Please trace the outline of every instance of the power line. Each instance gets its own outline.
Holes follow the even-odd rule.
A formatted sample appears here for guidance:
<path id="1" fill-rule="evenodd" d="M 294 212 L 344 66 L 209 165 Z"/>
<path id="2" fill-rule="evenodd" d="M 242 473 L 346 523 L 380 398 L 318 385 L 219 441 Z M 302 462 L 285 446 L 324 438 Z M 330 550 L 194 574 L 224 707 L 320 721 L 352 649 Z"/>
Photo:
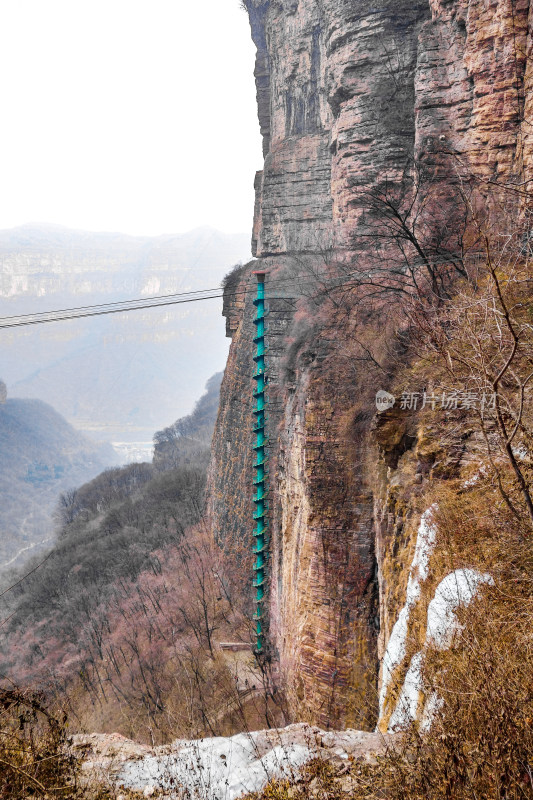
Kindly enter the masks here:
<path id="1" fill-rule="evenodd" d="M 58 312 L 53 316 L 49 315 L 48 318 L 28 319 L 18 322 L 5 322 L 0 318 L 0 329 L 5 329 L 67 320 L 120 313 L 131 311 L 195 302 L 204 300 L 222 298 L 223 294 L 204 296 L 180 300 L 173 300 L 164 302 L 148 303 L 104 310 L 95 310 L 84 312 L 80 311 L 68 314 L 62 314 Z"/>
<path id="2" fill-rule="evenodd" d="M 144 298 L 78 307 L 61 309 L 4 317 L 0 318 L 0 329 L 5 329 L 38 324 L 126 312 L 131 311 L 223 298 L 224 294 L 222 287 Z M 251 289 L 245 289 L 225 294 L 226 296 L 236 296 L 250 293 Z M 295 277 L 273 280 L 271 285 L 294 281 Z"/>
<path id="3" fill-rule="evenodd" d="M 142 298 L 76 307 L 3 317 L 0 318 L 0 329 L 6 329 L 39 324 L 113 314 L 202 301 L 249 294 L 254 290 L 250 288 L 225 292 L 223 287 L 218 286 L 213 288 Z M 346 273 L 340 277 L 328 279 L 321 279 L 311 270 L 307 272 L 284 278 L 276 278 L 268 280 L 268 288 L 288 283 L 294 283 L 301 279 L 313 279 L 318 280 L 322 287 L 340 288 L 344 285 L 348 289 L 350 285 L 349 278 L 355 276 L 373 278 L 372 273 L 382 271 L 369 269 L 362 271 L 357 271 Z M 441 257 L 432 261 L 450 261 L 450 259 Z M 415 267 L 416 262 L 407 266 Z"/>
<path id="4" fill-rule="evenodd" d="M 72 312 L 103 308 L 110 306 L 124 305 L 129 304 L 168 299 L 176 297 L 185 297 L 191 295 L 198 295 L 209 292 L 217 292 L 221 291 L 220 286 L 212 289 L 208 289 L 186 292 L 158 296 L 154 296 L 143 298 L 138 298 L 130 300 L 118 301 L 64 309 L 57 309 L 44 312 L 36 312 L 28 314 L 14 315 L 13 316 L 0 318 L 0 322 L 17 319 L 23 319 L 29 317 L 36 317 L 51 314 Z"/>
<path id="5" fill-rule="evenodd" d="M 53 551 L 50 551 L 43 560 L 34 567 L 13 584 L 4 590 L 0 594 L 0 598 L 15 588 L 22 583 L 25 579 L 31 575 L 44 565 L 44 563 L 50 559 Z"/>

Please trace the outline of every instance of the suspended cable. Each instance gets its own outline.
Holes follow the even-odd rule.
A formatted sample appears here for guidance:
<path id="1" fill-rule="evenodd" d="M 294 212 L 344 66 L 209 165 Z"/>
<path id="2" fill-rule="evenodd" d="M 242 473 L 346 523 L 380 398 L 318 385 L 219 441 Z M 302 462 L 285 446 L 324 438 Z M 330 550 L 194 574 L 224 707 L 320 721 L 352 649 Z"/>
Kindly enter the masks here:
<path id="1" fill-rule="evenodd" d="M 43 312 L 37 312 L 0 318 L 0 321 L 4 321 L 55 314 L 62 313 L 60 314 L 81 311 L 85 311 L 113 306 L 141 303 L 174 298 L 184 297 L 192 295 L 198 295 L 211 292 L 220 292 L 222 287 L 215 287 L 215 288 L 157 296 L 152 296 L 121 301 L 119 300 L 112 302 L 91 305 L 85 306 L 51 310 Z"/>
<path id="2" fill-rule="evenodd" d="M 51 316 L 47 318 L 29 319 L 18 322 L 5 322 L 0 319 L 0 329 L 6 329 L 24 326 L 34 325 L 67 320 L 106 315 L 166 306 L 187 303 L 196 302 L 204 300 L 222 298 L 222 294 L 155 303 L 147 303 L 134 306 L 129 306 L 125 308 L 118 308 L 85 312 L 76 312 L 71 314 Z"/>
<path id="3" fill-rule="evenodd" d="M 196 302 L 227 297 L 235 297 L 252 293 L 254 289 L 250 288 L 228 292 L 219 286 L 214 288 L 120 301 L 17 315 L 0 318 L 0 329 L 4 329 L 97 316 Z M 344 286 L 348 289 L 351 284 L 347 279 L 356 276 L 361 279 L 373 279 L 376 273 L 386 272 L 386 269 L 372 269 L 363 271 L 358 270 L 330 279 L 314 276 L 322 287 L 340 288 Z M 269 282 L 270 287 L 288 283 L 293 284 L 300 279 L 309 279 L 312 269 L 303 273 L 284 278 L 271 278 Z M 432 263 L 451 261 L 451 258 L 432 259 Z M 401 266 L 418 266 L 415 263 Z"/>

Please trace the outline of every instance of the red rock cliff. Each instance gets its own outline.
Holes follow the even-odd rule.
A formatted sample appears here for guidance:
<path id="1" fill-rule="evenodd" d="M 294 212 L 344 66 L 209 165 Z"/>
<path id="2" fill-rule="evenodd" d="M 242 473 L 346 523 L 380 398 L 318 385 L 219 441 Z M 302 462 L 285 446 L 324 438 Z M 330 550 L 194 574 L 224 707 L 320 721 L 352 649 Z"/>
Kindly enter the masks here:
<path id="1" fill-rule="evenodd" d="M 363 366 L 348 370 L 346 359 L 355 330 L 334 307 L 303 327 L 297 308 L 311 270 L 320 272 L 332 257 L 359 271 L 369 266 L 360 191 L 400 183 L 408 165 L 420 160 L 439 168 L 442 154 L 452 154 L 461 168 L 492 184 L 529 177 L 532 127 L 525 122 L 530 104 L 528 54 L 529 1 L 514 0 L 246 0 L 257 51 L 256 77 L 260 127 L 264 138 L 265 168 L 256 176 L 255 253 L 269 273 L 271 496 L 270 628 L 271 653 L 294 715 L 323 724 L 347 723 L 361 727 L 374 725 L 379 671 L 378 641 L 381 628 L 380 654 L 395 611 L 378 593 L 378 573 L 384 574 L 383 515 L 368 467 L 368 432 L 373 411 L 366 399 L 379 387 Z M 251 297 L 227 290 L 226 315 L 233 340 L 224 382 L 210 477 L 210 513 L 221 537 L 251 536 L 250 449 Z M 238 275 L 241 290 L 252 287 L 251 268 Z M 378 548 L 373 509 L 378 508 Z"/>

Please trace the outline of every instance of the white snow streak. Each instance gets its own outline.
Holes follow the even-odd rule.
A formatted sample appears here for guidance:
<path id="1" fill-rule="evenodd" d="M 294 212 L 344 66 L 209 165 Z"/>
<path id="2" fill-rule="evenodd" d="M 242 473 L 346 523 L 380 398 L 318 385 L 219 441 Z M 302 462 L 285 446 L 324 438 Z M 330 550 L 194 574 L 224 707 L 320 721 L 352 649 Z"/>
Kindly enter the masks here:
<path id="1" fill-rule="evenodd" d="M 412 609 L 420 598 L 420 583 L 428 578 L 429 570 L 429 561 L 435 545 L 436 537 L 436 529 L 431 520 L 435 506 L 431 506 L 422 515 L 418 531 L 414 557 L 411 565 L 406 594 L 406 602 L 400 613 L 391 633 L 383 660 L 380 696 L 380 717 L 382 716 L 385 702 L 394 671 L 401 663 L 405 657 L 409 617 Z"/>
<path id="2" fill-rule="evenodd" d="M 472 569 L 464 568 L 459 569 L 445 577 L 436 589 L 435 595 L 428 608 L 426 642 L 442 650 L 448 648 L 451 644 L 454 636 L 460 629 L 456 614 L 459 607 L 469 605 L 476 594 L 481 584 L 495 584 L 490 574 L 484 574 Z"/>
<path id="3" fill-rule="evenodd" d="M 423 724 L 427 730 L 434 715 L 442 702 L 437 696 L 430 696 L 421 712 L 420 706 L 423 698 L 422 668 L 425 648 L 431 645 L 443 650 L 449 647 L 460 628 L 456 612 L 462 606 L 467 606 L 475 596 L 481 584 L 494 584 L 492 577 L 472 569 L 464 568 L 455 571 L 444 578 L 438 586 L 428 608 L 426 636 L 423 649 L 413 656 L 396 705 L 389 722 L 388 731 L 392 733 L 415 719 L 421 718 Z M 410 616 L 421 596 L 421 583 L 428 578 L 430 558 L 436 544 L 436 528 L 431 519 L 436 506 L 431 506 L 421 517 L 413 560 L 411 565 L 407 587 L 405 604 L 401 610 L 391 633 L 383 660 L 381 685 L 379 701 L 381 720 L 383 716 L 387 696 L 391 688 L 394 672 L 405 659 Z"/>
<path id="4" fill-rule="evenodd" d="M 413 720 L 418 717 L 423 688 L 421 669 L 423 661 L 423 652 L 419 651 L 412 659 L 395 709 L 389 722 L 388 732 L 394 732 L 403 728 Z"/>
<path id="5" fill-rule="evenodd" d="M 428 607 L 426 636 L 424 647 L 433 646 L 440 650 L 444 650 L 450 647 L 456 634 L 461 628 L 456 613 L 460 607 L 468 607 L 482 584 L 494 584 L 492 577 L 469 568 L 463 568 L 450 573 L 440 582 Z M 395 709 L 389 722 L 388 732 L 392 733 L 406 726 L 412 721 L 421 717 L 421 729 L 427 731 L 430 727 L 435 713 L 442 704 L 442 700 L 433 691 L 429 696 L 421 715 L 419 708 L 424 689 L 421 671 L 424 654 L 424 649 L 413 656 Z"/>

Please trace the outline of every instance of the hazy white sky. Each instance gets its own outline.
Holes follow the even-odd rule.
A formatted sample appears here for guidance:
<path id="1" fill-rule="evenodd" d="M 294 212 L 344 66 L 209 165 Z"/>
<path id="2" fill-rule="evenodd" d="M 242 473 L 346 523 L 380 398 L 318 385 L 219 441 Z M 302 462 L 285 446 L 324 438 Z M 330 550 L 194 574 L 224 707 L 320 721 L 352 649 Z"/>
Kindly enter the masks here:
<path id="1" fill-rule="evenodd" d="M 254 54 L 247 17 L 235 0 L 1 0 L 0 11 L 0 229 L 28 222 L 50 222 L 79 228 L 151 235 L 184 231 L 200 225 L 212 225 L 226 232 L 249 231 L 252 223 L 254 171 L 262 165 L 253 76 Z"/>

